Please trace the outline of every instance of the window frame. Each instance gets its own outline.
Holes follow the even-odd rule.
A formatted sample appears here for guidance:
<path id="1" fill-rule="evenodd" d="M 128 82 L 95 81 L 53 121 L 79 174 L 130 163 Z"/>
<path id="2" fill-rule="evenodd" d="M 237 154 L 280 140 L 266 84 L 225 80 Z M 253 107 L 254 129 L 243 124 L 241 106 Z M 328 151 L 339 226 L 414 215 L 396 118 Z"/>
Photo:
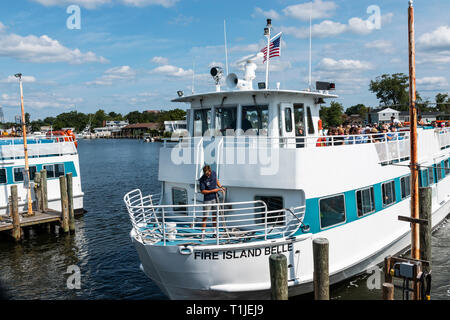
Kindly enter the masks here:
<path id="1" fill-rule="evenodd" d="M 411 175 L 407 175 L 400 178 L 400 182 L 401 200 L 407 199 L 407 198 L 411 197 Z M 409 188 L 406 188 L 406 183 L 405 186 L 405 192 L 407 189 L 407 192 L 405 196 L 403 196 L 403 192 L 402 181 L 406 181 L 406 179 L 409 179 Z"/>
<path id="2" fill-rule="evenodd" d="M 385 182 L 381 184 L 382 206 L 384 208 L 386 208 L 393 205 L 397 202 L 397 199 L 395 187 L 395 180 L 391 180 L 386 182 Z M 388 184 L 393 184 L 393 189 L 392 187 L 393 193 L 393 202 L 389 203 L 390 204 L 385 204 L 384 195 L 384 190 L 386 190 L 382 187 Z"/>
<path id="3" fill-rule="evenodd" d="M 339 193 L 337 194 L 325 197 L 320 198 L 318 203 L 319 215 L 319 225 L 321 230 L 324 230 L 329 229 L 336 226 L 344 224 L 347 222 L 347 215 L 346 200 L 345 193 Z M 320 211 L 321 206 L 320 205 L 322 200 L 324 200 L 336 197 L 338 196 L 342 196 L 344 199 L 344 221 L 340 222 L 336 224 L 324 227 L 322 227 L 321 210 Z"/>
<path id="4" fill-rule="evenodd" d="M 0 171 L 3 170 L 5 171 L 5 176 L 4 174 L 5 178 L 5 182 L 1 182 L 0 180 L 0 185 L 6 185 L 8 182 L 8 176 L 7 169 L 5 168 L 0 168 Z"/>
<path id="5" fill-rule="evenodd" d="M 247 119 L 246 115 L 248 111 L 256 111 L 257 115 L 258 123 L 258 127 L 256 128 L 251 128 L 252 130 L 256 130 L 256 136 L 260 136 L 265 137 L 269 136 L 270 118 L 269 109 L 269 105 L 263 105 L 265 104 L 261 105 L 248 105 L 242 106 L 241 113 L 241 120 L 240 127 L 243 131 L 243 122 L 245 118 L 249 121 L 251 121 Z M 264 119 L 264 117 L 263 113 L 267 110 L 267 125 L 264 129 L 263 123 L 264 125 L 263 117 Z M 264 134 L 260 133 L 264 130 L 266 130 L 266 134 Z M 250 129 L 248 129 L 243 133 L 245 134 Z"/>
<path id="6" fill-rule="evenodd" d="M 376 212 L 375 195 L 374 188 L 373 186 L 369 186 L 369 187 L 362 188 L 355 191 L 355 199 L 356 203 L 357 215 L 358 218 L 362 218 L 375 212 Z M 358 198 L 358 192 L 362 192 L 366 190 L 370 190 L 371 198 L 372 198 L 373 210 L 362 214 L 361 216 L 359 215 Z"/>
<path id="7" fill-rule="evenodd" d="M 171 188 L 172 204 L 173 206 L 182 205 L 188 205 L 189 199 L 188 192 L 186 188 L 177 187 L 173 187 Z M 174 203 L 175 198 L 174 195 L 174 191 L 180 191 L 185 193 L 186 197 L 185 196 L 186 202 L 185 204 L 178 203 Z M 187 207 L 183 209 L 184 208 L 178 208 L 178 210 L 174 208 L 172 209 L 178 213 L 179 213 L 187 215 L 188 213 L 188 209 Z"/>
<path id="8" fill-rule="evenodd" d="M 434 168 L 435 167 L 431 166 L 427 168 L 428 174 L 428 186 L 430 186 L 434 184 L 435 184 L 434 169 Z M 431 171 L 431 176 L 430 174 Z M 432 179 L 431 181 L 429 180 Z"/>
<path id="9" fill-rule="evenodd" d="M 59 179 L 59 176 L 57 176 L 56 165 L 62 165 L 63 169 L 63 175 L 67 174 L 66 173 L 65 167 L 64 163 L 53 163 L 51 164 L 42 164 L 42 170 L 46 170 L 47 172 L 47 179 Z M 49 177 L 48 173 L 49 171 L 45 168 L 50 166 L 54 166 L 53 167 L 54 176 L 53 177 Z"/>
<path id="10" fill-rule="evenodd" d="M 25 181 L 25 177 L 23 173 L 24 169 L 25 171 L 25 166 L 19 166 L 17 167 L 12 167 L 13 179 L 13 183 L 21 183 Z M 14 171 L 16 169 L 23 169 L 22 174 L 23 179 L 18 181 L 16 179 Z M 31 176 L 31 168 L 35 168 L 35 170 L 34 174 L 36 174 L 38 172 L 37 169 L 37 165 L 30 165 L 29 168 L 30 178 L 30 182 L 34 180 L 34 177 Z"/>

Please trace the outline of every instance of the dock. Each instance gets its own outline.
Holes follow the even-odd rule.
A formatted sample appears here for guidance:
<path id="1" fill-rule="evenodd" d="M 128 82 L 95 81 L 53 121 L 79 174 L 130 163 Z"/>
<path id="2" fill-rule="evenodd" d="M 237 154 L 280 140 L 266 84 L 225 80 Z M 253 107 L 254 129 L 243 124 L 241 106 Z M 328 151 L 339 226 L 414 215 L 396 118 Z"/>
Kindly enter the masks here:
<path id="1" fill-rule="evenodd" d="M 33 210 L 31 214 L 27 212 L 19 212 L 18 196 L 17 191 L 17 185 L 10 186 L 9 209 L 9 216 L 0 216 L 0 236 L 6 234 L 10 235 L 12 239 L 17 242 L 22 240 L 24 234 L 24 230 L 27 231 L 32 228 L 39 228 L 46 227 L 50 230 L 54 230 L 56 226 L 60 227 L 64 233 L 75 233 L 75 217 L 85 212 L 75 214 L 73 206 L 72 174 L 70 173 L 59 177 L 61 201 L 61 212 L 48 208 L 47 185 L 47 172 L 44 170 L 35 174 L 34 185 L 35 193 L 35 198 L 32 203 Z"/>

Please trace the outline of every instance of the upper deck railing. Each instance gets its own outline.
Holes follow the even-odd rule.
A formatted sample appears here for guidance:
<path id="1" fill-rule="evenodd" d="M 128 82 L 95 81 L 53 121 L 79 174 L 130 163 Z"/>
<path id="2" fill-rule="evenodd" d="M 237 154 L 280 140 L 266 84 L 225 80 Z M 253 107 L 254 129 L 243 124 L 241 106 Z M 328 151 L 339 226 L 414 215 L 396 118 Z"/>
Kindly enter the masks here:
<path id="1" fill-rule="evenodd" d="M 203 244 L 212 244 L 219 245 L 271 239 L 291 236 L 302 226 L 305 210 L 305 206 L 294 208 L 269 211 L 266 204 L 262 201 L 253 201 L 209 204 L 190 204 L 186 205 L 160 204 L 160 196 L 143 196 L 141 191 L 137 189 L 130 192 L 124 196 L 124 201 L 127 207 L 131 222 L 135 231 L 142 241 L 164 245 Z M 205 217 L 208 221 L 205 228 L 202 221 Z"/>
<path id="2" fill-rule="evenodd" d="M 77 150 L 73 138 L 69 136 L 64 136 L 60 137 L 50 137 L 46 138 L 36 137 L 27 138 L 28 158 L 38 157 L 59 156 L 66 155 L 77 154 Z M 24 158 L 24 142 L 23 138 L 0 138 L 0 160 L 12 160 Z"/>

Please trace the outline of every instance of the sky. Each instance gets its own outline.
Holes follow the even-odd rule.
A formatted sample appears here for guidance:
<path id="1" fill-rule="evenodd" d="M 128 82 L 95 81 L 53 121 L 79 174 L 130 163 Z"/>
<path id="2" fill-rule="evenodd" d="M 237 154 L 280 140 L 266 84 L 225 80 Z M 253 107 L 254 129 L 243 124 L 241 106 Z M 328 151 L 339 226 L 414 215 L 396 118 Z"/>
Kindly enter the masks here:
<path id="1" fill-rule="evenodd" d="M 259 1 L 173 0 L 5 0 L 0 2 L 0 103 L 7 121 L 12 121 L 20 112 L 19 84 L 14 74 L 23 73 L 25 111 L 30 113 L 33 121 L 71 111 L 90 113 L 101 109 L 125 114 L 132 111 L 166 110 L 178 107 L 186 110 L 187 105 L 172 103 L 178 91 L 201 93 L 214 91 L 215 84 L 208 72 L 213 65 L 225 68 L 224 21 L 226 25 L 229 71 L 243 78 L 243 72 L 239 60 L 260 50 L 265 46 L 264 30 L 267 18 L 272 18 L 273 34 L 283 31 L 281 56 L 270 60 L 270 87 L 275 87 L 278 81 L 281 89 L 302 90 L 308 88 L 309 60 L 309 20 L 312 4 L 312 81 L 330 81 L 336 83 L 337 101 L 348 107 L 360 103 L 370 106 L 378 106 L 379 102 L 369 88 L 370 81 L 383 74 L 408 73 L 408 0 L 316 0 L 312 2 L 284 0 Z M 436 93 L 449 93 L 450 61 L 450 23 L 448 19 L 450 1 L 444 0 L 414 0 L 416 38 L 417 88 L 422 97 L 434 100 Z M 254 85 L 265 80 L 265 65 L 257 61 L 258 68 Z"/>

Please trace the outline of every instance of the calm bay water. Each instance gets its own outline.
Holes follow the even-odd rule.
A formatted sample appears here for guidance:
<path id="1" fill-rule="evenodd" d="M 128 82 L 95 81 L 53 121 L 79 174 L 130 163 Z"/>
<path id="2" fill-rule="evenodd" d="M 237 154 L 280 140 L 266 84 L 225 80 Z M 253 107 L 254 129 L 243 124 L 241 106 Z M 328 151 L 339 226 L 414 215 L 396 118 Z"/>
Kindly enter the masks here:
<path id="1" fill-rule="evenodd" d="M 85 216 L 78 218 L 76 222 L 77 234 L 69 236 L 64 236 L 42 233 L 33 233 L 20 244 L 0 242 L 0 284 L 10 299 L 167 299 L 139 268 L 139 259 L 129 237 L 130 222 L 122 199 L 125 193 L 135 188 L 139 188 L 145 193 L 158 193 L 160 188 L 157 178 L 160 143 L 146 143 L 136 140 L 82 140 L 78 144 L 85 209 L 89 212 Z M 450 223 L 442 225 L 433 235 L 433 299 L 450 299 Z M 332 287 L 330 296 L 334 299 L 381 299 L 381 290 L 367 290 L 366 282 L 369 275 L 363 275 Z M 73 264 L 81 269 L 81 290 L 71 290 L 67 288 L 67 268 Z"/>

